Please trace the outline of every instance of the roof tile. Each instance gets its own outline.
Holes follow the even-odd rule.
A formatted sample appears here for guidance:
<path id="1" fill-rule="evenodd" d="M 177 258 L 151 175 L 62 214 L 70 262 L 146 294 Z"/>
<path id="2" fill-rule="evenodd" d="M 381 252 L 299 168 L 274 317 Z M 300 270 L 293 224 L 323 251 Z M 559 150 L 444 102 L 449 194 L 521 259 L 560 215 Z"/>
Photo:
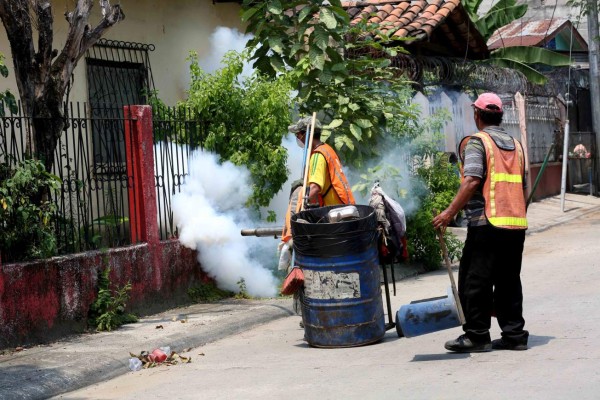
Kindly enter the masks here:
<path id="1" fill-rule="evenodd" d="M 459 0 L 366 0 L 364 1 L 342 1 L 342 5 L 347 11 L 351 19 L 351 24 L 356 24 L 365 18 L 371 23 L 380 25 L 381 30 L 394 38 L 414 38 L 418 42 L 422 40 L 429 40 L 437 29 L 448 24 L 452 25 L 452 29 L 442 29 L 439 34 L 435 35 L 437 39 L 442 41 L 441 47 L 452 45 L 460 54 L 464 54 L 466 44 L 470 42 L 470 51 L 482 58 L 488 51 L 484 41 L 474 24 L 470 23 L 469 18 Z M 457 32 L 450 37 L 445 32 Z"/>

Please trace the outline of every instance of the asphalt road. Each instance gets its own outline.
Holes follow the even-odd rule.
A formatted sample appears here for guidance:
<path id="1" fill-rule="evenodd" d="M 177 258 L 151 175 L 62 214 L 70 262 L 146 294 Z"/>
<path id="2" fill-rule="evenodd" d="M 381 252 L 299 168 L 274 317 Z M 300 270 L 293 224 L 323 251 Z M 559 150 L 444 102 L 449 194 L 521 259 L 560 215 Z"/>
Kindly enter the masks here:
<path id="1" fill-rule="evenodd" d="M 444 351 L 443 342 L 462 334 L 459 327 L 408 339 L 397 337 L 395 330 L 388 331 L 383 341 L 369 346 L 341 349 L 312 349 L 303 340 L 303 331 L 298 325 L 300 318 L 296 316 L 285 317 L 192 350 L 184 354 L 192 357 L 192 363 L 131 372 L 111 380 L 56 397 L 62 399 L 284 399 L 290 397 L 307 399 L 600 399 L 600 239 L 600 212 L 594 212 L 582 218 L 527 236 L 522 276 L 526 327 L 531 332 L 529 350 L 520 352 L 500 351 L 472 354 L 454 354 Z M 393 299 L 393 310 L 410 301 L 444 295 L 450 282 L 444 270 L 401 281 L 397 284 L 398 294 Z M 492 338 L 500 337 L 496 321 L 492 319 Z"/>

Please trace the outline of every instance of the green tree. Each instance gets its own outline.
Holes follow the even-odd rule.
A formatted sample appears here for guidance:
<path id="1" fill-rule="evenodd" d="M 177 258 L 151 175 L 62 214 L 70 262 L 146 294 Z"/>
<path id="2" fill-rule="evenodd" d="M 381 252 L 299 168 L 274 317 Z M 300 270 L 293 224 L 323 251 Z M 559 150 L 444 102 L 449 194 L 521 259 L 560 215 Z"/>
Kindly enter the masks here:
<path id="1" fill-rule="evenodd" d="M 200 130 L 204 136 L 204 148 L 219 154 L 222 159 L 248 167 L 253 180 L 253 194 L 249 201 L 250 205 L 259 206 L 267 206 L 270 200 L 281 188 L 287 179 L 287 171 L 286 167 L 287 151 L 281 144 L 283 138 L 291 121 L 291 88 L 286 77 L 282 76 L 269 80 L 257 73 L 247 77 L 241 76 L 245 55 L 234 52 L 230 52 L 225 55 L 221 69 L 211 74 L 204 72 L 198 64 L 197 54 L 193 53 L 189 56 L 191 76 L 191 81 L 187 100 L 180 105 L 196 115 L 203 125 Z"/>
<path id="2" fill-rule="evenodd" d="M 242 18 L 247 24 L 247 32 L 253 35 L 247 46 L 253 50 L 252 58 L 257 69 L 271 77 L 281 74 L 287 75 L 292 86 L 298 90 L 297 103 L 301 114 L 309 114 L 315 111 L 322 112 L 320 116 L 325 122 L 322 137 L 333 145 L 345 162 L 360 166 L 367 159 L 377 154 L 378 143 L 389 133 L 387 129 L 395 119 L 415 118 L 408 101 L 410 89 L 408 83 L 401 79 L 400 71 L 391 66 L 390 59 L 403 49 L 393 45 L 389 37 L 376 26 L 369 25 L 366 20 L 351 27 L 348 15 L 338 0 L 333 0 L 326 3 L 319 0 L 284 2 L 277 0 L 257 1 L 245 0 Z"/>
<path id="3" fill-rule="evenodd" d="M 589 9 L 591 1 L 589 0 L 569 0 L 565 3 L 573 8 L 579 8 L 580 12 L 580 15 L 585 16 L 589 15 Z M 600 8 L 600 1 L 597 0 L 596 3 L 597 7 Z"/>
<path id="4" fill-rule="evenodd" d="M 543 84 L 547 83 L 547 78 L 534 67 L 539 64 L 557 67 L 570 65 L 570 58 L 561 54 L 543 48 L 526 46 L 512 46 L 514 47 L 501 48 L 491 52 L 490 59 L 486 61 L 491 64 L 520 71 L 530 82 L 537 84 Z M 517 0 L 501 0 L 496 3 L 484 14 L 480 16 L 478 12 L 483 0 L 462 0 L 463 5 L 470 17 L 486 41 L 499 29 L 524 16 L 528 8 L 527 4 L 517 4 Z"/>
<path id="5" fill-rule="evenodd" d="M 0 5 L 0 19 L 5 29 L 10 44 L 18 90 L 25 113 L 32 117 L 33 139 L 27 146 L 30 153 L 43 162 L 48 173 L 52 170 L 55 148 L 66 124 L 64 105 L 67 100 L 73 72 L 79 61 L 86 51 L 98 41 L 110 27 L 125 19 L 120 5 L 110 5 L 109 1 L 104 0 L 98 1 L 103 15 L 93 27 L 90 20 L 94 0 L 77 0 L 66 2 L 68 9 L 62 10 L 67 21 L 65 37 L 61 51 L 55 48 L 54 33 L 54 15 L 53 2 L 46 0 L 1 0 Z"/>

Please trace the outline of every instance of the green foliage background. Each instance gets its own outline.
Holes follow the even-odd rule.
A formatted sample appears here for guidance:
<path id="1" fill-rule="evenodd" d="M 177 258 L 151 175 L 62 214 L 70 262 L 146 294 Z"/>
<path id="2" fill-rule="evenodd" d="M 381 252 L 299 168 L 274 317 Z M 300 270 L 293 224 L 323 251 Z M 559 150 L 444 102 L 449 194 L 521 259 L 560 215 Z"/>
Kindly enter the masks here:
<path id="1" fill-rule="evenodd" d="M 456 167 L 449 163 L 446 154 L 439 151 L 443 138 L 441 132 L 443 125 L 450 117 L 446 111 L 440 111 L 429 118 L 406 121 L 403 135 L 390 136 L 386 142 L 390 149 L 397 148 L 402 155 L 395 160 L 394 164 L 379 163 L 361 174 L 359 182 L 352 189 L 366 196 L 375 181 L 379 181 L 386 193 L 399 201 L 404 206 L 407 219 L 407 238 L 409 258 L 409 263 L 423 265 L 426 270 L 436 270 L 442 263 L 441 249 L 432 222 L 433 215 L 447 207 L 456 193 L 460 183 Z M 450 258 L 454 260 L 460 258 L 462 244 L 449 230 L 444 235 Z"/>
<path id="2" fill-rule="evenodd" d="M 416 175 L 411 178 L 412 184 L 415 189 L 414 194 L 420 201 L 420 206 L 415 213 L 409 216 L 407 222 L 408 227 L 407 236 L 411 261 L 423 264 L 428 270 L 437 269 L 443 262 L 440 245 L 435 231 L 432 226 L 432 217 L 443 210 L 450 204 L 456 193 L 460 184 L 460 180 L 453 165 L 449 163 L 446 153 L 434 152 L 422 158 L 416 169 Z M 453 260 L 460 258 L 462 246 L 460 242 L 450 231 L 446 231 L 444 235 L 448 250 L 449 257 Z"/>
<path id="3" fill-rule="evenodd" d="M 349 17 L 339 0 L 333 0 L 327 5 L 318 0 L 286 2 L 271 0 L 258 2 L 245 0 L 242 20 L 247 22 L 247 32 L 253 35 L 247 46 L 253 53 L 254 66 L 261 72 L 272 78 L 281 74 L 287 76 L 292 87 L 298 91 L 297 102 L 300 114 L 308 115 L 319 111 L 319 118 L 325 124 L 321 138 L 329 142 L 347 165 L 362 166 L 367 159 L 380 154 L 378 144 L 385 136 L 388 127 L 396 121 L 415 117 L 408 100 L 411 86 L 400 76 L 399 71 L 391 65 L 390 57 L 404 50 L 400 47 L 393 45 L 384 32 L 380 31 L 378 26 L 368 24 L 366 20 L 354 26 L 350 25 Z M 372 35 L 364 35 L 368 30 Z M 353 40 L 360 36 L 362 40 Z"/>
<path id="4" fill-rule="evenodd" d="M 42 162 L 35 160 L 23 160 L 13 167 L 4 163 L 0 164 L 0 244 L 5 260 L 17 261 L 51 257 L 55 254 L 57 244 L 53 226 L 54 214 L 56 210 L 56 204 L 48 200 L 48 195 L 56 192 L 60 189 L 61 181 L 57 176 L 47 173 Z M 39 199 L 40 193 L 45 193 L 43 197 Z"/>
<path id="5" fill-rule="evenodd" d="M 211 74 L 207 73 L 199 66 L 197 54 L 193 53 L 189 56 L 191 81 L 187 100 L 178 105 L 187 109 L 203 124 L 200 128 L 203 138 L 204 148 L 220 155 L 221 159 L 230 161 L 237 165 L 244 165 L 249 169 L 253 182 L 253 194 L 249 201 L 249 205 L 258 206 L 267 206 L 270 200 L 281 188 L 287 179 L 287 170 L 286 166 L 287 152 L 281 144 L 283 136 L 287 133 L 287 127 L 291 122 L 292 103 L 290 82 L 283 76 L 269 80 L 259 74 L 255 73 L 249 77 L 242 77 L 243 63 L 248 56 L 234 52 L 228 52 L 222 62 L 222 68 Z"/>

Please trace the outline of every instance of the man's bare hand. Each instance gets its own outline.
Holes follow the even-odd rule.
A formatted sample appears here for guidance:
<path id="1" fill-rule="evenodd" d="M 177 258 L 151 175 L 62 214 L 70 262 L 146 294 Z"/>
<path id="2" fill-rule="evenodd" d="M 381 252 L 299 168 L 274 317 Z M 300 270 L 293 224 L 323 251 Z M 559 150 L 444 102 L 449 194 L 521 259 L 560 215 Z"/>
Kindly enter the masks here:
<path id="1" fill-rule="evenodd" d="M 441 229 L 444 233 L 445 229 L 452 220 L 454 216 L 449 211 L 445 210 L 441 212 L 441 213 L 434 217 L 432 222 L 433 226 L 436 230 Z"/>

